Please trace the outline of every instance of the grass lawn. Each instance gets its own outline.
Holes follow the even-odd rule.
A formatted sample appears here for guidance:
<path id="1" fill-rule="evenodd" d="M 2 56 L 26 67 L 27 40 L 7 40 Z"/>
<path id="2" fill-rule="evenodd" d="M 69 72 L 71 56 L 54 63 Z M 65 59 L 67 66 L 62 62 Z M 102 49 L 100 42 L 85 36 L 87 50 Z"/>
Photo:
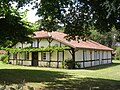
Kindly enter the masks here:
<path id="1" fill-rule="evenodd" d="M 17 66 L 16 65 L 2 64 L 4 63 L 0 62 L 0 86 L 1 87 L 5 84 L 3 83 L 7 84 L 7 87 L 15 87 L 19 84 L 24 81 L 24 88 L 28 87 L 26 86 L 34 87 L 34 90 L 71 90 L 120 90 L 120 61 L 116 61 L 118 60 L 114 61 L 113 60 L 113 64 L 106 65 L 95 67 L 84 69 L 77 69 L 73 70 L 61 69 L 50 68 L 38 67 Z"/>

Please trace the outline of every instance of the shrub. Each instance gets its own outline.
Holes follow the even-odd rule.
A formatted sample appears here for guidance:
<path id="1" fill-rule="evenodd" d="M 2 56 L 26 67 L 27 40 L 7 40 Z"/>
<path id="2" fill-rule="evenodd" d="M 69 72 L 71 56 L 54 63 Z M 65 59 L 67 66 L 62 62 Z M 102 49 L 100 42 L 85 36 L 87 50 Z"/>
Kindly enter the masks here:
<path id="1" fill-rule="evenodd" d="M 1 56 L 0 60 L 4 63 L 8 63 L 8 58 L 10 57 L 6 54 L 5 54 Z"/>
<path id="2" fill-rule="evenodd" d="M 115 58 L 115 60 L 120 60 L 120 56 L 116 55 Z"/>
<path id="3" fill-rule="evenodd" d="M 80 64 L 76 62 L 75 64 L 75 68 L 81 68 L 81 65 Z"/>
<path id="4" fill-rule="evenodd" d="M 67 59 L 63 61 L 62 62 L 62 67 L 68 69 L 72 69 L 74 66 L 74 61 L 71 59 Z"/>
<path id="5" fill-rule="evenodd" d="M 62 68 L 65 68 L 65 61 L 62 61 Z"/>
<path id="6" fill-rule="evenodd" d="M 120 47 L 117 47 L 116 50 L 115 60 L 120 60 Z"/>
<path id="7" fill-rule="evenodd" d="M 62 62 L 62 68 L 71 69 L 73 69 L 74 67 L 74 61 L 71 59 L 67 59 L 63 61 Z M 80 68 L 81 68 L 81 67 L 80 63 L 75 62 L 75 68 Z"/>

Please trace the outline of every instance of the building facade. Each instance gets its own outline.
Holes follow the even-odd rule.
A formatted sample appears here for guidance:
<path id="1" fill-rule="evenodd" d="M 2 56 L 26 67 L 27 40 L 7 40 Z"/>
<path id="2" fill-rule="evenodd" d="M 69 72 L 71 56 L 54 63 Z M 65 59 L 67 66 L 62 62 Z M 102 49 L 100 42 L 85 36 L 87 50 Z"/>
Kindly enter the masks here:
<path id="1" fill-rule="evenodd" d="M 16 44 L 13 48 L 27 48 L 25 47 L 37 48 L 58 47 L 70 47 L 61 51 L 62 50 L 55 50 L 51 52 L 52 51 L 43 51 L 25 52 L 15 53 L 10 53 L 9 63 L 10 61 L 12 64 L 23 65 L 41 66 L 46 67 L 52 67 L 61 68 L 62 66 L 62 61 L 67 60 L 74 60 L 75 62 L 76 63 L 80 65 L 80 68 L 83 68 L 95 66 L 104 64 L 108 64 L 112 63 L 112 57 L 111 55 L 112 49 L 98 43 L 91 40 L 82 41 L 81 39 L 78 43 L 78 41 L 72 41 L 74 40 L 68 41 L 64 38 L 67 35 L 61 32 L 49 32 L 51 33 L 44 31 L 37 31 L 39 32 L 35 32 L 35 36 L 33 36 L 34 41 L 32 42 L 34 43 L 20 43 L 20 42 Z"/>

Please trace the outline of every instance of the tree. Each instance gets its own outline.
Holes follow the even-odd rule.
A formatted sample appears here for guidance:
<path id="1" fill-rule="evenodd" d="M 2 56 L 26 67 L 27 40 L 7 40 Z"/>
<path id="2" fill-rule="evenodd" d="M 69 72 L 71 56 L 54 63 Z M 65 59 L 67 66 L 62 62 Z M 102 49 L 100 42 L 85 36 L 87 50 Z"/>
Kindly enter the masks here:
<path id="1" fill-rule="evenodd" d="M 35 1 L 37 0 L 0 0 L 0 26 L 0 42 L 1 46 L 8 46 L 9 43 L 13 44 L 19 41 L 24 41 L 28 40 L 28 34 L 31 34 L 31 30 L 27 27 L 29 27 L 28 22 L 26 25 L 26 22 L 22 21 L 21 22 L 22 18 L 18 12 L 18 10 L 19 8 L 24 6 L 27 4 L 31 4 L 35 3 L 35 5 L 32 9 L 37 8 L 37 15 L 41 17 L 42 17 L 41 22 L 41 27 L 48 31 L 54 31 L 60 28 L 61 25 L 64 26 L 64 32 L 68 34 L 68 39 L 76 39 L 76 35 L 77 37 L 77 39 L 85 39 L 85 38 L 90 36 L 91 32 L 90 33 L 91 27 L 95 27 L 99 32 L 106 32 L 110 31 L 112 27 L 115 27 L 119 32 L 120 28 L 120 1 L 118 0 L 41 0 L 40 4 Z M 16 10 L 12 8 L 12 4 L 14 3 L 17 3 L 16 8 Z"/>
<path id="2" fill-rule="evenodd" d="M 17 8 L 19 8 L 23 6 L 24 4 L 29 3 L 30 0 L 21 0 L 23 1 L 19 0 L 0 0 L 0 47 L 7 47 L 11 46 L 16 43 L 19 42 L 23 42 L 32 40 L 28 37 L 28 35 L 33 33 L 33 32 L 30 28 L 30 27 L 29 23 L 23 21 L 22 18 L 21 14 L 19 13 L 18 9 L 14 9 L 12 6 L 12 3 L 16 3 L 14 2 L 18 3 L 16 7 Z"/>
<path id="3" fill-rule="evenodd" d="M 112 30 L 106 33 L 101 33 L 96 30 L 91 30 L 91 32 L 90 39 L 91 39 L 104 45 L 112 48 L 115 48 L 115 44 L 118 42 L 120 42 L 119 37 L 120 35 L 119 34 L 120 32 L 118 31 L 113 27 Z"/>
<path id="4" fill-rule="evenodd" d="M 114 26 L 119 32 L 120 28 L 120 1 L 118 0 L 41 0 L 40 4 L 38 8 L 37 15 L 38 15 L 43 18 L 42 19 L 41 27 L 43 27 L 48 31 L 58 30 L 57 29 L 57 25 L 61 24 L 64 25 L 65 29 L 65 31 L 64 32 L 68 34 L 70 39 L 76 39 L 75 35 L 76 37 L 77 35 L 79 40 L 80 38 L 84 39 L 86 37 L 90 36 L 90 30 L 93 26 L 100 32 L 106 32 L 110 31 Z"/>

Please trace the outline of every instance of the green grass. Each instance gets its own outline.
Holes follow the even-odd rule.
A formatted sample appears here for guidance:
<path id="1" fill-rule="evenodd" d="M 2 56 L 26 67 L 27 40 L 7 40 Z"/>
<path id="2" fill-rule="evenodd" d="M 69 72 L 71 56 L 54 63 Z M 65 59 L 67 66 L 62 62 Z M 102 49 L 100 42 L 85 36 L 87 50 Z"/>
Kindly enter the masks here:
<path id="1" fill-rule="evenodd" d="M 84 69 L 77 69 L 73 70 L 61 69 L 50 68 L 36 67 L 18 66 L 14 65 L 4 64 L 1 62 L 0 63 L 0 83 L 1 87 L 5 82 L 8 86 L 16 86 L 16 84 L 20 84 L 23 81 L 25 81 L 25 87 L 30 86 L 35 88 L 35 90 L 41 89 L 48 90 L 85 90 L 120 90 L 120 61 L 116 61 L 118 60 L 114 61 L 113 60 L 113 64 L 106 65 L 95 67 Z"/>

